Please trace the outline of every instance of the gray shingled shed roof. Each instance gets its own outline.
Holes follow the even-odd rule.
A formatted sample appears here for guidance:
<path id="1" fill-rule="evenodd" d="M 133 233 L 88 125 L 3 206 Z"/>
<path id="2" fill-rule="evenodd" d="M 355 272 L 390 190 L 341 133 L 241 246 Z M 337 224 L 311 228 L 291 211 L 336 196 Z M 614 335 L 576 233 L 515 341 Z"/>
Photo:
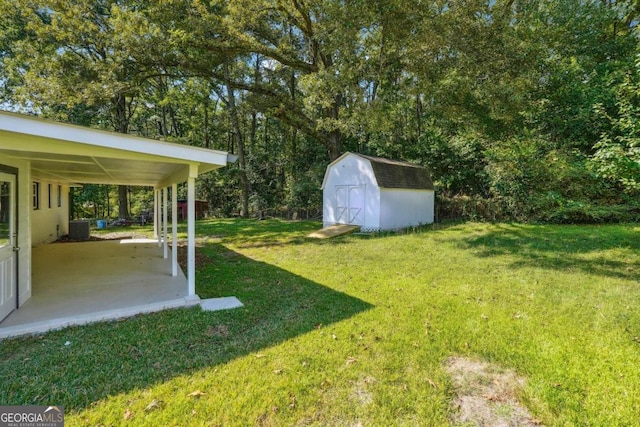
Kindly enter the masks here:
<path id="1" fill-rule="evenodd" d="M 401 188 L 412 189 L 433 190 L 434 186 L 428 169 L 410 163 L 370 156 L 357 153 L 351 153 L 357 156 L 369 160 L 371 164 L 379 187 L 384 188 Z"/>

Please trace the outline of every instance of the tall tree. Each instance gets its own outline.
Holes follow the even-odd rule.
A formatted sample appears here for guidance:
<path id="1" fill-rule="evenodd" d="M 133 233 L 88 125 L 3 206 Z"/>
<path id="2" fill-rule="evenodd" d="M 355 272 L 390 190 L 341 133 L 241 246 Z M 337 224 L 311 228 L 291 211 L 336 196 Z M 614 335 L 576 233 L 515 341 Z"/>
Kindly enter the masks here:
<path id="1" fill-rule="evenodd" d="M 634 64 L 626 70 L 621 70 L 612 77 L 612 85 L 614 89 L 615 99 L 614 107 L 607 109 L 602 105 L 598 105 L 597 110 L 601 119 L 611 127 L 610 132 L 603 132 L 595 147 L 593 159 L 598 171 L 602 176 L 617 181 L 628 191 L 637 192 L 640 188 L 640 48 L 639 53 Z"/>
<path id="2" fill-rule="evenodd" d="M 354 2 L 338 0 L 212 0 L 141 2 L 134 0 L 16 0 L 19 9 L 8 8 L 0 25 L 1 81 L 14 100 L 21 95 L 26 104 L 85 123 L 95 118 L 100 126 L 237 152 L 240 164 L 207 180 L 210 200 L 225 204 L 224 213 L 319 204 L 319 184 L 325 164 L 347 149 L 409 160 L 432 167 L 442 196 L 469 195 L 515 200 L 524 207 L 535 198 L 536 206 L 551 210 L 576 201 L 606 200 L 617 185 L 633 182 L 636 148 L 636 70 L 632 65 L 639 39 L 632 33 L 640 18 L 640 3 L 635 0 L 541 0 L 478 0 L 417 2 L 410 0 L 365 0 Z M 533 187 L 531 178 L 561 169 L 564 173 Z M 518 218 L 534 215 L 519 209 Z M 600 168 L 596 183 L 592 165 Z"/>
<path id="3" fill-rule="evenodd" d="M 224 100 L 228 110 L 231 123 L 232 138 L 237 149 L 238 161 L 238 166 L 240 175 L 241 195 L 241 206 L 240 217 L 247 217 L 249 212 L 249 185 L 247 173 L 245 142 L 242 131 L 234 86 L 228 83 L 232 80 L 229 64 L 225 62 L 222 65 L 224 79 L 227 83 L 225 88 L 226 96 L 218 94 Z"/>
<path id="4" fill-rule="evenodd" d="M 250 2 L 232 0 L 227 2 L 160 3 L 138 16 L 141 22 L 133 26 L 139 28 L 153 28 L 152 33 L 170 35 L 163 40 L 149 39 L 149 45 L 164 44 L 165 50 L 172 53 L 163 57 L 167 67 L 194 75 L 211 77 L 235 89 L 251 92 L 254 108 L 293 127 L 324 146 L 332 160 L 341 153 L 344 136 L 351 133 L 354 113 L 363 99 L 363 69 L 370 74 L 386 71 L 387 62 L 372 54 L 365 40 L 370 38 L 369 33 L 379 32 L 379 21 L 385 17 L 390 7 L 373 1 L 366 2 L 265 0 Z M 253 79 L 253 67 L 246 67 L 246 75 L 225 74 L 223 65 L 233 58 L 248 62 L 257 56 L 261 58 L 261 79 Z M 375 56 L 376 67 L 368 65 Z M 385 28 L 390 32 L 397 21 Z M 295 86 L 292 92 L 291 81 Z"/>
<path id="5" fill-rule="evenodd" d="M 136 98 L 147 74 L 133 62 L 127 48 L 122 42 L 121 27 L 115 22 L 128 7 L 127 2 L 118 0 L 44 0 L 40 1 L 16 0 L 17 19 L 25 23 L 26 31 L 31 35 L 13 43 L 11 54 L 4 62 L 9 70 L 8 79 L 14 86 L 14 100 L 49 115 L 68 120 L 75 119 L 68 112 L 79 106 L 89 106 L 102 113 L 92 124 L 108 127 L 117 132 L 128 133 L 130 121 L 136 106 Z M 119 215 L 124 218 L 129 217 L 126 186 L 119 186 Z"/>

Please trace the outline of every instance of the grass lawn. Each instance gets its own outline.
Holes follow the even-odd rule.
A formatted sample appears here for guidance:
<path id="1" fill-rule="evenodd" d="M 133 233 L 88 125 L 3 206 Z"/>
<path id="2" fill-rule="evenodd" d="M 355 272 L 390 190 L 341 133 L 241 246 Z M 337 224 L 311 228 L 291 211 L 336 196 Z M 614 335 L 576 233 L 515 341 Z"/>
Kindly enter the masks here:
<path id="1" fill-rule="evenodd" d="M 640 426 L 640 225 L 557 226 L 469 224 L 430 227 L 415 233 L 368 236 L 353 235 L 322 241 L 304 237 L 320 225 L 312 222 L 214 220 L 197 223 L 202 244 L 198 267 L 197 292 L 202 298 L 235 295 L 245 304 L 245 308 L 208 314 L 194 309 L 173 310 L 120 321 L 70 328 L 38 336 L 0 342 L 0 404 L 63 404 L 68 425 L 241 425 L 432 426 L 449 424 L 454 388 L 442 364 L 451 356 L 469 356 L 514 370 L 527 380 L 520 397 L 536 419 L 549 426 Z"/>

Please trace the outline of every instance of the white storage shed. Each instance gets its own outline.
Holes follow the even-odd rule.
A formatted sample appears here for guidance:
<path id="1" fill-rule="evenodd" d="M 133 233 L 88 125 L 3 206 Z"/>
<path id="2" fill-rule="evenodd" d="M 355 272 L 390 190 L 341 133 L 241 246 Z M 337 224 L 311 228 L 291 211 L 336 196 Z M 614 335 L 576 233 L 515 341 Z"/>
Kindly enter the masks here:
<path id="1" fill-rule="evenodd" d="M 359 225 L 363 231 L 393 230 L 430 223 L 434 222 L 434 187 L 429 171 L 425 168 L 404 162 L 347 152 L 330 164 L 327 168 L 323 182 L 323 227 L 339 224 Z"/>

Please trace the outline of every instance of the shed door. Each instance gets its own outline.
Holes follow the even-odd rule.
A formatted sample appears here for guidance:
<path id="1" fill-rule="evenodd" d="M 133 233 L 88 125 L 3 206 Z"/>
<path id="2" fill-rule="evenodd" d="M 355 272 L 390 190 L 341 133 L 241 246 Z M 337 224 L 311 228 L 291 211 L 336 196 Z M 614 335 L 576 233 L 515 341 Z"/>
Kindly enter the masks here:
<path id="1" fill-rule="evenodd" d="M 348 212 L 349 208 L 348 197 L 348 186 L 336 186 L 336 222 L 344 224 L 348 223 Z"/>
<path id="2" fill-rule="evenodd" d="M 16 215 L 16 176 L 4 173 L 0 173 L 0 321 L 13 311 L 17 306 L 17 280 Z"/>
<path id="3" fill-rule="evenodd" d="M 358 225 L 364 225 L 364 186 L 354 186 L 349 188 L 349 224 Z"/>
<path id="4" fill-rule="evenodd" d="M 341 224 L 364 225 L 365 190 L 365 186 L 349 186 L 342 185 L 340 186 L 336 186 L 336 222 Z"/>

